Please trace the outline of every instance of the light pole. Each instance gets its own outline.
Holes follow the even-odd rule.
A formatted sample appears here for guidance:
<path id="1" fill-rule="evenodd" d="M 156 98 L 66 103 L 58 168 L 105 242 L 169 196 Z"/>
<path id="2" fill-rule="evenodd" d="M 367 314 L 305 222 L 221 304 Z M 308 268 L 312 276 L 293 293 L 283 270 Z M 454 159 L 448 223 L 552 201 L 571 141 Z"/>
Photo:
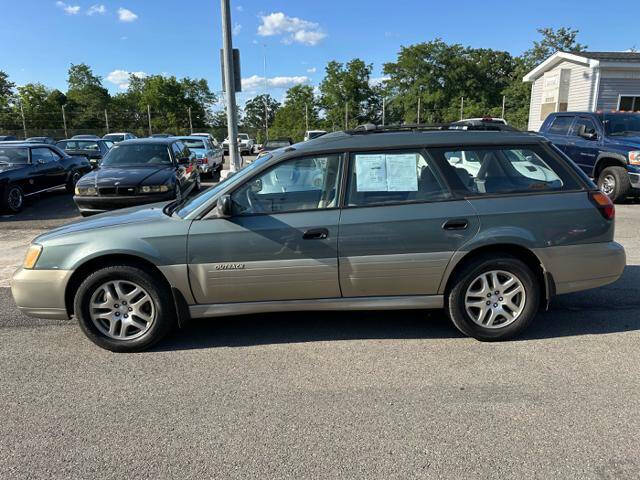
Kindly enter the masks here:
<path id="1" fill-rule="evenodd" d="M 385 126 L 385 122 L 386 106 L 386 97 L 383 97 L 382 102 L 382 126 Z"/>
<path id="2" fill-rule="evenodd" d="M 420 124 L 421 108 L 421 96 L 423 88 L 422 84 L 421 86 L 419 86 L 418 98 L 417 115 L 417 122 L 418 126 Z"/>
<path id="3" fill-rule="evenodd" d="M 225 91 L 225 95 L 227 110 L 228 136 L 229 138 L 229 151 L 231 158 L 230 171 L 235 172 L 241 168 L 241 164 L 238 150 L 237 137 L 237 121 L 235 92 L 233 54 L 231 26 L 230 0 L 221 0 L 222 25 L 223 43 L 223 64 Z"/>
<path id="4" fill-rule="evenodd" d="M 268 140 L 268 107 L 267 103 L 268 87 L 267 73 L 266 52 L 266 44 L 263 44 L 263 64 L 264 86 L 265 90 L 264 91 L 264 101 L 265 123 L 265 144 Z"/>

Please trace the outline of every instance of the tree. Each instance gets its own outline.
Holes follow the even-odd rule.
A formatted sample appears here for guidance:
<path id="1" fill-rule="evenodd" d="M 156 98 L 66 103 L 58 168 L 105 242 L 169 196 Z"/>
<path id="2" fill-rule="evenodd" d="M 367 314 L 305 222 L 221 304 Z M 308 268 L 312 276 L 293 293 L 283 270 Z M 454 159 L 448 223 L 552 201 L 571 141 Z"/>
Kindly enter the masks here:
<path id="1" fill-rule="evenodd" d="M 8 75 L 4 71 L 0 70 L 0 108 L 8 106 L 12 97 L 14 93 L 15 83 L 9 81 Z"/>
<path id="2" fill-rule="evenodd" d="M 287 91 L 283 106 L 276 112 L 273 126 L 270 130 L 269 134 L 270 138 L 281 137 L 289 137 L 296 141 L 302 141 L 306 130 L 305 106 L 309 124 L 309 128 L 312 129 L 320 125 L 319 112 L 318 105 L 313 92 L 313 87 L 306 85 L 296 85 Z"/>
<path id="3" fill-rule="evenodd" d="M 110 103 L 110 96 L 106 88 L 102 87 L 102 82 L 100 77 L 94 75 L 90 67 L 83 63 L 78 65 L 72 64 L 68 72 L 68 82 L 69 88 L 67 94 L 67 119 L 72 128 L 79 129 L 103 130 L 105 126 L 104 111 Z"/>
<path id="4" fill-rule="evenodd" d="M 371 122 L 377 123 L 381 115 L 381 98 L 370 84 L 370 78 L 373 66 L 357 58 L 352 60 L 345 65 L 335 61 L 330 61 L 325 70 L 326 74 L 324 79 L 320 85 L 320 105 L 324 109 L 327 124 L 345 126 L 345 117 L 348 116 L 347 128 L 351 128 L 363 123 Z"/>
<path id="5" fill-rule="evenodd" d="M 276 112 L 280 108 L 280 104 L 274 98 L 267 94 L 263 94 L 254 97 L 246 102 L 244 109 L 244 116 L 243 120 L 244 128 L 257 138 L 258 143 L 262 143 L 264 140 L 265 125 L 271 125 L 274 123 Z"/>

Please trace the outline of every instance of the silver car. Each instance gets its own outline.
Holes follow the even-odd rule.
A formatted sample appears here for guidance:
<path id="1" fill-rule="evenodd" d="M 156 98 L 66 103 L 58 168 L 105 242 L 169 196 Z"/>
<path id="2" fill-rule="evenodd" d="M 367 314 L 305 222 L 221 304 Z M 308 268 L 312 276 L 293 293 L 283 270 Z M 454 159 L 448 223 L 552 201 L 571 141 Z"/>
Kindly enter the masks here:
<path id="1" fill-rule="evenodd" d="M 481 340 L 503 340 L 521 333 L 553 296 L 606 285 L 619 278 L 625 266 L 625 251 L 614 240 L 614 206 L 573 163 L 547 141 L 534 134 L 505 131 L 412 131 L 399 126 L 397 132 L 386 129 L 332 133 L 264 156 L 216 186 L 193 198 L 107 213 L 47 232 L 35 239 L 12 282 L 12 293 L 19 308 L 28 315 L 45 318 L 76 318 L 87 337 L 101 347 L 115 351 L 136 351 L 148 348 L 189 319 L 277 311 L 403 309 L 443 309 L 460 332 Z M 478 169 L 459 163 L 460 158 L 478 160 Z"/>

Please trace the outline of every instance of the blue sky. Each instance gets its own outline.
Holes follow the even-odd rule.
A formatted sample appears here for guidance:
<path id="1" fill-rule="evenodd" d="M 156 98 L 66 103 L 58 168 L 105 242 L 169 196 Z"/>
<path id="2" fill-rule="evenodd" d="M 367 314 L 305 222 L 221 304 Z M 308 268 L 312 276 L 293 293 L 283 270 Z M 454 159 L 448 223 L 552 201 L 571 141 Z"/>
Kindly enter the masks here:
<path id="1" fill-rule="evenodd" d="M 579 40 L 593 50 L 625 50 L 640 45 L 640 37 L 633 26 L 640 10 L 639 2 L 619 0 L 615 2 L 539 0 L 535 3 L 516 1 L 465 1 L 448 2 L 425 0 L 313 0 L 232 0 L 232 21 L 235 26 L 234 46 L 241 49 L 242 74 L 247 91 L 241 95 L 240 101 L 263 91 L 263 56 L 266 52 L 270 94 L 280 99 L 287 87 L 300 82 L 316 85 L 322 79 L 324 66 L 332 59 L 344 61 L 357 57 L 374 64 L 374 77 L 380 77 L 383 63 L 394 60 L 400 47 L 440 37 L 447 42 L 505 50 L 517 55 L 528 48 L 537 37 L 536 28 L 568 26 L 581 30 Z M 0 34 L 0 70 L 5 70 L 16 84 L 39 81 L 50 87 L 66 90 L 66 72 L 71 63 L 87 62 L 104 79 L 104 83 L 113 94 L 126 85 L 126 71 L 207 78 L 213 91 L 220 90 L 219 50 L 221 43 L 220 0 L 64 0 L 0 0 L 2 15 Z"/>

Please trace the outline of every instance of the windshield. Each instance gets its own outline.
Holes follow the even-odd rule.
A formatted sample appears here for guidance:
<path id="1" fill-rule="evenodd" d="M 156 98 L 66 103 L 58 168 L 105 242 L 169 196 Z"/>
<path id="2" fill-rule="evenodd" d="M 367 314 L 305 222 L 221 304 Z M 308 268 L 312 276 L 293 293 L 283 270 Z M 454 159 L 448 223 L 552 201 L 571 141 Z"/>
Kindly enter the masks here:
<path id="1" fill-rule="evenodd" d="M 120 144 L 114 146 L 105 157 L 102 162 L 102 166 L 139 165 L 145 166 L 160 165 L 171 165 L 172 162 L 169 156 L 168 148 L 166 144 Z"/>
<path id="2" fill-rule="evenodd" d="M 125 136 L 123 135 L 113 134 L 109 134 L 102 138 L 106 139 L 111 140 L 115 142 L 120 142 L 125 140 Z"/>
<path id="3" fill-rule="evenodd" d="M 5 164 L 28 164 L 28 149 L 24 148 L 0 148 L 0 165 Z"/>
<path id="4" fill-rule="evenodd" d="M 640 114 L 628 113 L 630 114 L 605 114 L 604 119 L 605 130 L 607 135 L 616 136 L 634 135 L 636 136 L 640 135 Z"/>
<path id="5" fill-rule="evenodd" d="M 187 200 L 176 210 L 176 214 L 182 218 L 187 216 L 202 206 L 206 204 L 218 194 L 222 190 L 233 184 L 241 182 L 245 177 L 272 158 L 272 155 L 266 155 L 245 166 L 233 175 L 228 177 L 216 185 Z"/>
<path id="6" fill-rule="evenodd" d="M 205 147 L 203 140 L 188 138 L 190 139 L 181 139 L 182 143 L 191 149 L 204 149 Z"/>

